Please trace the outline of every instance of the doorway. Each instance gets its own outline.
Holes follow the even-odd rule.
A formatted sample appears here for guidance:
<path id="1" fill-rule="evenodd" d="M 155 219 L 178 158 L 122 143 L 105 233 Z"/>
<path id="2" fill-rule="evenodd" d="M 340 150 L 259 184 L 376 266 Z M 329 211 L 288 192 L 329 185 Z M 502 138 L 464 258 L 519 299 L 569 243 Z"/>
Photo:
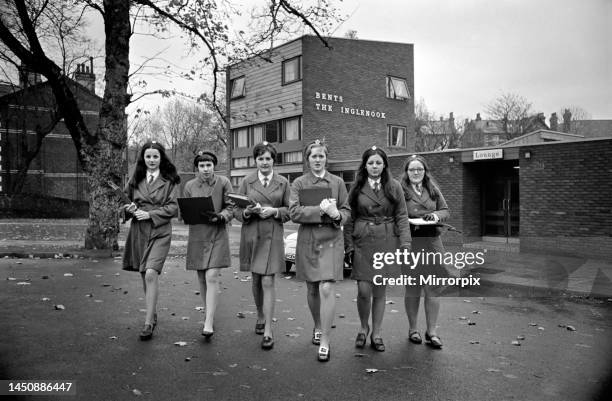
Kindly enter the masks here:
<path id="1" fill-rule="evenodd" d="M 482 200 L 482 235 L 489 240 L 504 242 L 518 242 L 520 222 L 519 183 L 518 161 L 505 161 L 503 162 L 488 162 L 485 170 L 481 188 Z"/>

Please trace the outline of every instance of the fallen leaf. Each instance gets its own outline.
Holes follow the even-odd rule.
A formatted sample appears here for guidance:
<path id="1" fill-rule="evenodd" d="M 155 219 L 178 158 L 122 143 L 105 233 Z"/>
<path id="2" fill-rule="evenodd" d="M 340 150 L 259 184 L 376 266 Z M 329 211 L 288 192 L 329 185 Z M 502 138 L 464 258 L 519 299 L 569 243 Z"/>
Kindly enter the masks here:
<path id="1" fill-rule="evenodd" d="M 276 318 L 272 318 L 272 319 L 273 322 L 277 322 L 278 319 Z"/>
<path id="2" fill-rule="evenodd" d="M 379 371 L 379 369 L 373 368 L 368 368 L 367 370 L 366 368 L 366 373 L 375 373 Z"/>
<path id="3" fill-rule="evenodd" d="M 517 379 L 518 377 L 514 375 L 510 374 L 504 374 L 503 376 L 510 379 Z"/>
<path id="4" fill-rule="evenodd" d="M 185 360 L 187 362 L 191 361 L 191 357 L 186 357 Z"/>
<path id="5" fill-rule="evenodd" d="M 31 285 L 31 283 L 29 282 L 18 282 L 17 285 Z"/>
<path id="6" fill-rule="evenodd" d="M 238 364 L 236 363 L 232 364 L 229 365 L 230 368 L 234 368 L 238 366 Z"/>
<path id="7" fill-rule="evenodd" d="M 116 336 L 110 336 L 109 339 L 114 340 L 118 339 L 118 337 Z"/>
<path id="8" fill-rule="evenodd" d="M 558 324 L 558 327 L 563 328 L 567 327 L 566 326 L 565 324 Z"/>
<path id="9" fill-rule="evenodd" d="M 465 299 L 463 301 L 467 303 L 471 303 L 473 301 Z"/>
<path id="10" fill-rule="evenodd" d="M 40 300 L 45 301 L 50 301 L 50 298 L 44 297 Z"/>
<path id="11" fill-rule="evenodd" d="M 490 372 L 500 372 L 500 370 L 495 368 L 488 368 L 487 371 Z"/>
<path id="12" fill-rule="evenodd" d="M 190 318 L 186 316 L 181 317 L 182 320 L 189 320 Z"/>
<path id="13" fill-rule="evenodd" d="M 538 325 L 539 324 L 535 323 L 531 322 L 530 324 L 529 322 L 529 326 L 533 326 L 534 327 Z"/>
<path id="14" fill-rule="evenodd" d="M 238 312 L 236 316 L 239 318 L 245 318 L 245 316 L 243 312 Z"/>
<path id="15" fill-rule="evenodd" d="M 89 297 L 89 298 L 93 297 L 93 294 L 86 294 L 85 297 Z"/>
<path id="16" fill-rule="evenodd" d="M 467 317 L 463 316 L 461 316 L 457 319 L 462 320 L 467 320 Z"/>
<path id="17" fill-rule="evenodd" d="M 288 317 L 287 320 L 288 320 L 292 321 L 296 319 L 293 317 Z"/>
<path id="18" fill-rule="evenodd" d="M 341 296 L 341 294 L 337 293 L 335 295 L 336 298 L 340 298 Z"/>
<path id="19" fill-rule="evenodd" d="M 542 331 L 546 329 L 545 328 L 541 326 L 540 325 L 537 329 Z"/>
<path id="20" fill-rule="evenodd" d="M 339 314 L 339 318 L 345 318 L 345 315 L 343 314 Z"/>
<path id="21" fill-rule="evenodd" d="M 286 336 L 289 337 L 294 338 L 299 336 L 299 334 L 295 333 L 287 333 Z"/>
<path id="22" fill-rule="evenodd" d="M 15 281 L 19 279 L 12 277 L 8 277 L 7 280 L 10 281 Z"/>
<path id="23" fill-rule="evenodd" d="M 519 335 L 515 338 L 518 340 L 525 340 L 525 336 L 523 335 Z"/>
<path id="24" fill-rule="evenodd" d="M 355 353 L 354 356 L 357 357 L 365 357 L 368 355 L 361 353 Z"/>
<path id="25" fill-rule="evenodd" d="M 578 343 L 580 344 L 576 344 L 574 345 L 580 347 L 585 348 L 591 348 L 591 346 L 589 345 Z"/>
<path id="26" fill-rule="evenodd" d="M 469 320 L 467 324 L 471 326 L 476 325 L 476 322 L 470 321 Z"/>
<path id="27" fill-rule="evenodd" d="M 45 275 L 41 276 L 41 279 L 49 279 L 49 276 Z"/>
<path id="28" fill-rule="evenodd" d="M 75 276 L 71 273 L 65 273 L 64 276 L 67 277 L 72 277 Z"/>
<path id="29" fill-rule="evenodd" d="M 470 344 L 479 344 L 479 341 L 477 340 L 472 340 L 471 339 Z"/>
<path id="30" fill-rule="evenodd" d="M 471 312 L 473 313 L 471 314 L 480 314 L 481 312 L 477 310 L 475 310 Z"/>
<path id="31" fill-rule="evenodd" d="M 228 372 L 222 371 L 216 371 L 212 373 L 214 377 L 215 376 L 221 376 L 228 375 Z"/>
<path id="32" fill-rule="evenodd" d="M 56 305 L 54 305 L 54 308 L 57 310 L 65 310 L 65 306 L 60 304 Z"/>
<path id="33" fill-rule="evenodd" d="M 387 300 L 385 304 L 390 305 L 390 304 L 394 304 L 394 301 L 390 300 Z"/>
<path id="34" fill-rule="evenodd" d="M 389 311 L 391 312 L 389 313 L 398 313 L 398 310 L 393 309 Z"/>
<path id="35" fill-rule="evenodd" d="M 511 344 L 517 346 L 521 346 L 521 343 L 518 341 L 515 340 L 511 342 Z"/>
<path id="36" fill-rule="evenodd" d="M 569 325 L 565 328 L 569 331 L 576 331 L 576 328 L 573 326 Z"/>
<path id="37" fill-rule="evenodd" d="M 179 341 L 172 343 L 177 346 L 182 347 L 187 346 L 187 342 L 183 341 Z"/>
<path id="38" fill-rule="evenodd" d="M 199 306 L 195 307 L 195 310 L 203 312 L 205 309 L 203 306 Z"/>
<path id="39" fill-rule="evenodd" d="M 141 391 L 137 389 L 133 389 L 132 392 L 133 394 L 137 396 L 141 396 L 143 395 Z"/>

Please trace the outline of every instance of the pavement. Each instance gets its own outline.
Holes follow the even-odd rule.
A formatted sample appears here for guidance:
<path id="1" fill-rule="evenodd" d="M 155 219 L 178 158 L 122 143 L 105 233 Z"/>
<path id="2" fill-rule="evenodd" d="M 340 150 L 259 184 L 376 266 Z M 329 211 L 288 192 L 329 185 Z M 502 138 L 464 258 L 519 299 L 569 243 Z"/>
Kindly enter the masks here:
<path id="1" fill-rule="evenodd" d="M 500 251 L 498 247 L 483 245 L 478 249 L 447 246 L 446 250 L 456 255 L 462 252 L 481 253 L 483 264 L 474 263 L 459 269 L 450 269 L 455 277 L 474 278 L 479 279 L 479 288 L 449 286 L 446 295 L 455 296 L 530 296 L 534 297 L 563 296 L 594 297 L 612 297 L 612 262 L 607 260 L 555 255 L 510 252 Z M 99 258 L 120 256 L 130 226 L 122 224 L 119 238 L 119 251 L 112 252 L 83 249 L 83 240 L 87 222 L 83 219 L 0 219 L 0 258 Z M 189 227 L 177 220 L 173 224 L 173 236 L 170 256 L 180 257 L 185 255 Z M 230 230 L 230 238 L 232 253 L 237 254 L 240 228 L 240 223 L 233 221 Z M 298 226 L 290 223 L 285 226 L 286 234 L 296 231 Z"/>

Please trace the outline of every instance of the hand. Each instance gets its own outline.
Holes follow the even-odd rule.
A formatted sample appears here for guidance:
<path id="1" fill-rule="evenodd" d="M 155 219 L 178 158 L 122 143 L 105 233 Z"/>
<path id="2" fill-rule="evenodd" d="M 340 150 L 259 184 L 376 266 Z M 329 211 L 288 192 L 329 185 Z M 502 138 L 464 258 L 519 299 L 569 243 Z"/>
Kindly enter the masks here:
<path id="1" fill-rule="evenodd" d="M 208 219 L 210 224 L 214 224 L 221 225 L 225 224 L 225 220 L 224 216 L 220 213 L 218 213 L 207 211 L 209 212 L 204 212 L 204 214 Z"/>
<path id="2" fill-rule="evenodd" d="M 273 207 L 262 207 L 260 212 L 259 215 L 261 218 L 265 219 L 269 217 L 277 215 L 276 214 L 278 209 Z"/>
<path id="3" fill-rule="evenodd" d="M 149 213 L 145 211 L 136 209 L 138 210 L 135 210 L 134 215 L 137 219 L 138 220 L 147 220 L 151 218 Z"/>
<path id="4" fill-rule="evenodd" d="M 131 213 L 133 214 L 137 209 L 137 207 L 135 203 L 133 202 L 130 204 L 125 204 L 124 207 L 126 212 Z"/>
<path id="5" fill-rule="evenodd" d="M 336 199 L 323 199 L 320 204 L 321 211 L 325 214 L 326 214 L 333 219 L 337 219 L 340 215 L 340 214 L 336 206 Z"/>
<path id="6" fill-rule="evenodd" d="M 250 205 L 245 208 L 244 211 L 245 216 L 248 217 L 253 214 L 260 214 L 262 210 L 261 204 L 257 203 L 254 205 Z"/>
<path id="7" fill-rule="evenodd" d="M 426 221 L 432 221 L 437 222 L 439 221 L 439 217 L 434 213 L 430 213 L 425 215 L 424 214 L 423 219 Z"/>

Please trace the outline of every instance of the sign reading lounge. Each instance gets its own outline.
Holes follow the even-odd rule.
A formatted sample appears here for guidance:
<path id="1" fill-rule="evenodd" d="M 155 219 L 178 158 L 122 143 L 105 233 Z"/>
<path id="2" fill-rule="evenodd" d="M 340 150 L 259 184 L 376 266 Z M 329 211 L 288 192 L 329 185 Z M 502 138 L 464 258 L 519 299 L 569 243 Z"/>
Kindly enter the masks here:
<path id="1" fill-rule="evenodd" d="M 315 102 L 315 107 L 317 111 L 333 112 L 337 110 L 342 114 L 346 114 L 365 117 L 385 119 L 386 117 L 385 112 L 357 107 L 346 107 L 341 105 L 339 106 L 335 104 Z M 319 92 L 315 92 L 314 98 L 318 101 L 325 100 L 329 102 L 343 103 L 343 95 L 325 93 Z"/>
<path id="2" fill-rule="evenodd" d="M 488 150 L 483 150 L 473 151 L 473 160 L 483 160 L 498 159 L 502 159 L 503 157 L 503 149 L 486 149 Z"/>

